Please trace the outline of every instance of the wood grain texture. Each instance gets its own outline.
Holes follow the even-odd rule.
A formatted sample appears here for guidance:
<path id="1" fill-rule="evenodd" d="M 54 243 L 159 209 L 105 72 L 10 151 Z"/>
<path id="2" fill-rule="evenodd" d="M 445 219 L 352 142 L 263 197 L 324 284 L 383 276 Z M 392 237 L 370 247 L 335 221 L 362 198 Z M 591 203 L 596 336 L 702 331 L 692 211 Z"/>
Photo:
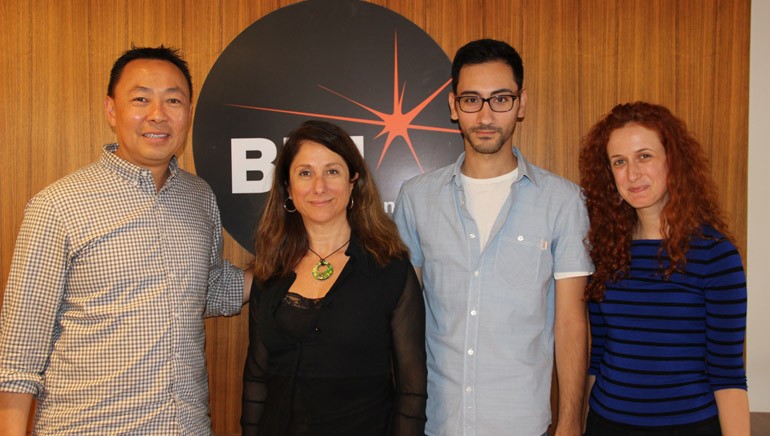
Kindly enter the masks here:
<path id="1" fill-rule="evenodd" d="M 720 197 L 741 248 L 746 246 L 747 197 L 749 0 L 373 0 L 375 4 L 389 8 L 420 26 L 452 57 L 458 48 L 471 39 L 488 37 L 506 40 L 519 50 L 525 62 L 525 86 L 529 95 L 527 116 L 517 129 L 515 140 L 531 161 L 577 182 L 577 158 L 581 135 L 616 103 L 641 100 L 665 104 L 686 121 L 707 152 L 720 187 Z M 103 106 L 109 69 L 115 58 L 131 45 L 169 45 L 181 48 L 190 64 L 196 97 L 206 76 L 226 46 L 251 23 L 295 0 L 41 0 L 37 1 L 7 0 L 0 15 L 0 154 L 0 280 L 7 281 L 15 238 L 21 222 L 25 203 L 44 186 L 97 158 L 102 144 L 115 139 L 105 119 Z M 239 434 L 241 376 L 248 338 L 246 315 L 207 320 L 207 358 L 210 371 L 212 420 L 216 435 Z M 246 266 L 251 256 L 227 235 L 224 254 L 237 265 Z M 190 141 L 179 159 L 184 168 L 195 171 Z"/>

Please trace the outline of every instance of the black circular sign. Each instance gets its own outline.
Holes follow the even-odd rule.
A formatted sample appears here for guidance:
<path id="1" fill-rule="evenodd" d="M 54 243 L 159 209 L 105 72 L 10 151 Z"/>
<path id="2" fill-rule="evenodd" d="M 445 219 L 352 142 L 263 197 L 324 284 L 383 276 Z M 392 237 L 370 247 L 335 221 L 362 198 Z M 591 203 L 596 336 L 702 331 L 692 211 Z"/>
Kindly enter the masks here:
<path id="1" fill-rule="evenodd" d="M 339 124 L 350 133 L 363 153 L 379 187 L 386 212 L 391 213 L 402 181 L 454 162 L 464 147 L 456 126 L 450 119 L 447 104 L 451 63 L 441 48 L 421 29 L 403 17 L 385 8 L 361 1 L 347 0 L 310 0 L 279 9 L 249 26 L 224 50 L 205 80 L 196 109 L 193 130 L 193 151 L 197 174 L 210 184 L 217 197 L 225 229 L 245 248 L 253 252 L 252 237 L 269 190 L 274 160 L 288 133 L 307 119 L 322 119 Z"/>

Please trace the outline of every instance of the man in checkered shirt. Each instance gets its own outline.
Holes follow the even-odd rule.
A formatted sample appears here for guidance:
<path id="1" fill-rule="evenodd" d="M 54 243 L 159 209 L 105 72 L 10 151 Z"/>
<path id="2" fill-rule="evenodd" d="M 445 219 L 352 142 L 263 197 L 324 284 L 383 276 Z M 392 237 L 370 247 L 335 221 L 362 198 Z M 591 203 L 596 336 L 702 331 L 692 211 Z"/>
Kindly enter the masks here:
<path id="1" fill-rule="evenodd" d="M 161 48 L 134 48 L 125 52 L 112 67 L 105 106 L 107 118 L 117 137 L 117 143 L 106 145 L 99 161 L 65 177 L 44 189 L 28 203 L 16 244 L 0 320 L 0 435 L 24 435 L 33 396 L 38 400 L 35 434 L 84 434 L 201 435 L 211 434 L 203 317 L 237 314 L 248 295 L 251 278 L 222 258 L 222 231 L 218 208 L 210 187 L 201 179 L 179 168 L 175 155 L 184 146 L 192 114 L 192 88 L 189 69 L 175 49 Z"/>

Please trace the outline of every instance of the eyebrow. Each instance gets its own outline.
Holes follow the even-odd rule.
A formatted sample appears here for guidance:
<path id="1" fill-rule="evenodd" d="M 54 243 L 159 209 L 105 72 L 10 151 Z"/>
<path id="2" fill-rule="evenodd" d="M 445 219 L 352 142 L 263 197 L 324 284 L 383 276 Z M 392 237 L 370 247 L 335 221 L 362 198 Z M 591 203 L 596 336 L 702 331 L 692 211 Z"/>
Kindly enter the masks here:
<path id="1" fill-rule="evenodd" d="M 161 92 L 166 92 L 186 94 L 185 93 L 181 88 L 176 87 L 172 87 L 170 88 L 162 89 Z M 130 91 L 149 92 L 153 92 L 153 89 L 151 88 L 139 85 L 140 86 L 136 86 Z"/>
<path id="2" fill-rule="evenodd" d="M 641 152 L 652 151 L 652 149 L 647 147 L 636 150 L 634 150 L 633 149 L 632 154 L 636 154 Z M 626 156 L 622 154 L 613 154 L 615 155 L 610 155 L 609 158 L 622 157 Z"/>
<path id="3" fill-rule="evenodd" d="M 329 163 L 322 165 L 322 167 L 338 166 L 342 166 L 345 164 L 341 162 L 329 162 Z M 315 165 L 311 163 L 307 163 L 300 162 L 293 165 L 297 167 L 303 166 L 308 167 L 316 166 Z"/>
<path id="4" fill-rule="evenodd" d="M 502 89 L 500 89 L 492 91 L 489 95 L 494 95 L 504 93 L 516 94 L 516 91 L 506 88 Z M 469 90 L 467 91 L 463 91 L 463 92 L 459 94 L 459 96 L 472 95 L 481 95 L 481 93 L 477 91 Z"/>

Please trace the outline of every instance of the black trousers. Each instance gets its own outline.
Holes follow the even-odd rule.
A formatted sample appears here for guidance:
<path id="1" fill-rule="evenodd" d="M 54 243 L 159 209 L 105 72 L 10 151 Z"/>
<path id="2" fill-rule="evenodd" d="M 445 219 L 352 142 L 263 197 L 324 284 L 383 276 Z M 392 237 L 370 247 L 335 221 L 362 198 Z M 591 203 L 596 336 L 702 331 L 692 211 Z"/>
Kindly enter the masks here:
<path id="1" fill-rule="evenodd" d="M 589 409 L 586 425 L 586 431 L 585 436 L 721 436 L 722 434 L 718 416 L 702 421 L 690 424 L 660 427 L 642 427 L 622 424 L 607 420 L 597 414 Z"/>

